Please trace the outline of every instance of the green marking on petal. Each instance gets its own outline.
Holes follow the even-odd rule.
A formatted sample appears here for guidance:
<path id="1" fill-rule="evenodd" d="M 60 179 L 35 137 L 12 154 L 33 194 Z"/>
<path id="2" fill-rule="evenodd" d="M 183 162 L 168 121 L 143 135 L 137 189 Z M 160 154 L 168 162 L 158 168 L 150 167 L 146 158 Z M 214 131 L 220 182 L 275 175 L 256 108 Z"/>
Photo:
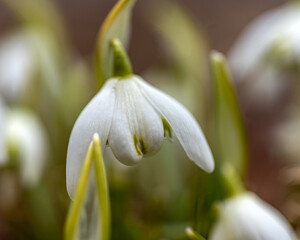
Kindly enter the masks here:
<path id="1" fill-rule="evenodd" d="M 141 155 L 141 153 L 138 147 L 138 141 L 135 133 L 133 136 L 134 145 L 136 150 L 136 151 L 139 156 Z"/>
<path id="2" fill-rule="evenodd" d="M 163 125 L 164 131 L 164 137 L 167 138 L 172 139 L 172 131 L 171 127 L 165 118 L 162 118 Z"/>
<path id="3" fill-rule="evenodd" d="M 142 153 L 145 155 L 147 151 L 146 146 L 143 139 L 141 137 L 139 140 L 139 147 Z"/>
<path id="4" fill-rule="evenodd" d="M 139 138 L 138 140 L 136 134 L 133 135 L 134 144 L 137 154 L 140 156 L 144 154 L 144 156 L 147 152 L 146 144 L 145 143 L 143 139 L 144 138 Z"/>

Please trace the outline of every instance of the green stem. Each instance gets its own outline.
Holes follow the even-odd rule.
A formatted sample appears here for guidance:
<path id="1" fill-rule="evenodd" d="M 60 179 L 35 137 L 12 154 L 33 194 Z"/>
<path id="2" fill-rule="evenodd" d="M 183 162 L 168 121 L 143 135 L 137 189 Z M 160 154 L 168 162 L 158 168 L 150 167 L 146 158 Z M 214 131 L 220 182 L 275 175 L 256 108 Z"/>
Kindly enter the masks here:
<path id="1" fill-rule="evenodd" d="M 245 190 L 242 183 L 240 178 L 237 174 L 235 170 L 232 166 L 228 164 L 224 164 L 224 165 L 222 168 L 222 176 L 224 181 L 227 188 L 228 197 L 231 197 L 239 195 L 245 191 Z"/>
<path id="2" fill-rule="evenodd" d="M 132 69 L 130 61 L 128 56 L 119 39 L 115 38 L 112 38 L 114 39 L 111 39 L 110 44 L 111 47 L 113 52 L 113 61 L 112 76 L 115 77 L 126 77 L 132 75 Z"/>
<path id="3" fill-rule="evenodd" d="M 101 240 L 109 240 L 110 238 L 110 229 L 111 221 L 110 210 L 109 191 L 107 181 L 105 168 L 103 159 L 102 154 L 101 145 L 99 137 L 96 133 L 93 139 L 93 146 L 95 166 L 96 178 L 96 182 L 99 205 L 98 210 L 98 214 L 100 223 L 101 235 Z"/>
<path id="4" fill-rule="evenodd" d="M 90 171 L 92 163 L 93 155 L 93 144 L 91 143 L 88 149 L 88 150 L 83 166 L 78 183 L 76 190 L 75 195 L 74 201 L 71 204 L 71 206 L 67 216 L 65 227 L 65 239 L 68 240 L 72 240 L 75 238 L 76 230 L 78 227 L 78 221 L 80 217 L 81 210 L 84 200 L 84 198 L 88 183 Z"/>

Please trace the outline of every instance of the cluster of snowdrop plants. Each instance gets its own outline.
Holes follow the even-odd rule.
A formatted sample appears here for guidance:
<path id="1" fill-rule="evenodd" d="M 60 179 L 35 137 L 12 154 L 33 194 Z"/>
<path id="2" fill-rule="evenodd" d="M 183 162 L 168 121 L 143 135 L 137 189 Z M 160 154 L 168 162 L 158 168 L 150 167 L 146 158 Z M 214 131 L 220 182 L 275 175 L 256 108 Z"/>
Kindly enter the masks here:
<path id="1" fill-rule="evenodd" d="M 299 85 L 300 41 L 300 9 L 297 1 L 266 13 L 259 17 L 245 29 L 232 47 L 227 57 L 221 53 L 211 49 L 205 31 L 183 7 L 174 1 L 148 1 L 144 16 L 157 44 L 155 50 L 159 56 L 147 70 L 136 70 L 139 59 L 132 53 L 137 49 L 143 54 L 152 47 L 146 42 L 137 42 L 131 34 L 137 27 L 134 7 L 143 1 L 133 0 L 116 0 L 102 23 L 97 23 L 99 28 L 91 56 L 81 56 L 68 32 L 60 12 L 52 0 L 4 0 L 3 5 L 15 19 L 14 27 L 0 36 L 0 239 L 126 240 L 296 240 L 299 232 L 300 207 L 298 186 L 300 125 L 298 108 L 300 91 Z M 290 103 L 282 118 L 285 122 L 276 122 L 270 132 L 272 140 L 263 146 L 293 165 L 284 171 L 280 180 L 276 179 L 273 188 L 284 188 L 276 198 L 264 179 L 255 180 L 255 172 L 265 171 L 264 165 L 256 160 L 257 153 L 252 149 L 257 143 L 253 141 L 252 125 L 244 123 L 249 120 L 237 95 L 235 84 L 247 106 L 269 112 L 280 103 Z M 271 171 L 264 173 L 266 179 L 279 173 L 272 170 L 284 164 L 273 161 Z M 285 200 L 282 194 L 291 190 Z M 293 93 L 287 92 L 295 86 Z"/>

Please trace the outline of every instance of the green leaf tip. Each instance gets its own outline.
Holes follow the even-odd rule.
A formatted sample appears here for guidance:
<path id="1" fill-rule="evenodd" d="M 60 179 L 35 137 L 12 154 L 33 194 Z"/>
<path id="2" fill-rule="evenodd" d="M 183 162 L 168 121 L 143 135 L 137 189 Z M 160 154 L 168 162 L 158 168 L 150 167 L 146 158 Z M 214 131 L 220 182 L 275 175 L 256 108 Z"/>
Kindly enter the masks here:
<path id="1" fill-rule="evenodd" d="M 113 53 L 112 74 L 113 77 L 126 77 L 132 75 L 132 69 L 130 61 L 128 56 L 120 40 L 116 38 L 112 38 L 110 42 L 110 46 L 112 50 Z"/>
<path id="2" fill-rule="evenodd" d="M 216 132 L 215 148 L 221 163 L 229 163 L 235 167 L 244 177 L 246 171 L 248 156 L 248 148 L 246 135 L 246 131 L 243 120 L 235 90 L 232 81 L 230 73 L 225 56 L 221 53 L 213 50 L 210 55 L 211 66 L 214 83 L 215 106 Z"/>
<path id="3" fill-rule="evenodd" d="M 225 58 L 223 54 L 215 50 L 212 50 L 211 54 L 210 57 L 211 55 L 211 60 L 214 62 L 219 63 L 223 63 L 225 60 Z"/>
<path id="4" fill-rule="evenodd" d="M 84 201 L 88 186 L 88 183 L 90 178 L 92 166 L 94 166 L 95 174 L 97 200 L 98 202 L 98 213 L 99 227 L 94 231 L 101 230 L 99 234 L 100 234 L 99 239 L 104 240 L 110 240 L 111 217 L 110 212 L 109 191 L 107 181 L 105 168 L 103 159 L 102 154 L 101 142 L 98 134 L 97 133 L 93 135 L 93 139 L 88 149 L 87 153 L 81 172 L 77 185 L 74 200 L 71 204 L 67 217 L 65 225 L 64 234 L 64 240 L 74 240 L 80 229 L 79 223 L 82 210 L 84 206 Z"/>
<path id="5" fill-rule="evenodd" d="M 65 224 L 65 240 L 71 240 L 75 239 L 79 223 L 80 216 L 82 207 L 84 202 L 84 198 L 88 184 L 89 177 L 92 164 L 93 152 L 93 142 L 90 143 L 86 156 L 81 172 L 80 177 L 78 181 L 74 199 L 75 200 L 71 203 Z"/>

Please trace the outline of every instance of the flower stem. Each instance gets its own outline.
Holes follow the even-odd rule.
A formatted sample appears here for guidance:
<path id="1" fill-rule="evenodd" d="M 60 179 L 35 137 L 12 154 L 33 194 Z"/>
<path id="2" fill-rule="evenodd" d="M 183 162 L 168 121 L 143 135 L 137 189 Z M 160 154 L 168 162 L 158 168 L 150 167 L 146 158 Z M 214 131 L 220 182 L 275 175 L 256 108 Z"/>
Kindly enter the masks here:
<path id="1" fill-rule="evenodd" d="M 98 207 L 98 214 L 100 223 L 101 235 L 101 240 L 109 240 L 110 238 L 110 231 L 111 219 L 110 212 L 109 191 L 107 181 L 105 168 L 103 159 L 102 154 L 101 145 L 99 137 L 96 133 L 93 139 L 93 149 L 95 165 L 97 193 L 98 195 Z"/>
<path id="2" fill-rule="evenodd" d="M 93 156 L 93 143 L 91 143 L 88 149 L 88 151 L 85 159 L 76 190 L 75 195 L 74 201 L 71 204 L 71 206 L 68 213 L 65 226 L 65 239 L 68 240 L 73 240 L 75 237 L 76 231 L 78 227 L 78 220 L 79 220 L 82 207 L 84 200 L 84 198 L 88 183 Z"/>
<path id="3" fill-rule="evenodd" d="M 222 176 L 224 181 L 226 185 L 228 196 L 231 197 L 236 196 L 244 192 L 245 190 L 242 183 L 240 178 L 234 168 L 234 167 L 229 164 L 224 164 L 224 165 L 222 168 Z"/>
<path id="4" fill-rule="evenodd" d="M 113 61 L 112 76 L 115 77 L 126 77 L 132 75 L 132 70 L 131 63 L 128 56 L 119 39 L 116 38 L 112 38 L 110 42 L 110 46 L 112 47 L 113 55 Z"/>

